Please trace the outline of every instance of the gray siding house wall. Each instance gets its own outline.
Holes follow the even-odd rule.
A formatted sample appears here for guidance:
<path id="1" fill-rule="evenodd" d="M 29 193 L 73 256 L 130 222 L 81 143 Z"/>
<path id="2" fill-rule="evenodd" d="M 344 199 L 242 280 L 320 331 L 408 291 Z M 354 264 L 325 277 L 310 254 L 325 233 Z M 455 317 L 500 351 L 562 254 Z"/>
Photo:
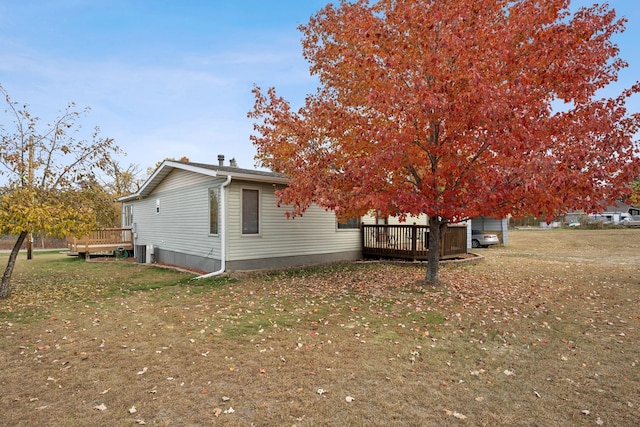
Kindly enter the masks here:
<path id="1" fill-rule="evenodd" d="M 313 204 L 302 217 L 287 219 L 285 215 L 287 207 L 278 207 L 275 194 L 276 186 L 251 182 L 231 182 L 228 192 L 228 206 L 229 220 L 227 225 L 228 251 L 227 263 L 229 269 L 247 270 L 310 264 L 335 261 L 360 259 L 362 255 L 360 229 L 338 229 L 335 214 Z M 258 190 L 260 211 L 258 234 L 242 234 L 241 195 L 243 189 Z"/>
<path id="2" fill-rule="evenodd" d="M 123 208 L 132 212 L 131 220 L 134 231 L 134 244 L 137 250 L 153 251 L 153 261 L 209 272 L 219 271 L 224 267 L 226 271 L 265 269 L 304 265 L 335 261 L 361 259 L 360 229 L 338 229 L 335 215 L 317 206 L 311 206 L 302 217 L 291 219 L 286 218 L 287 207 L 277 207 L 275 191 L 286 184 L 286 180 L 278 174 L 229 167 L 165 161 L 135 194 L 121 198 Z M 248 190 L 258 194 L 258 233 L 242 233 L 242 190 Z M 219 189 L 219 210 L 218 233 L 210 234 L 209 192 L 211 188 Z"/>

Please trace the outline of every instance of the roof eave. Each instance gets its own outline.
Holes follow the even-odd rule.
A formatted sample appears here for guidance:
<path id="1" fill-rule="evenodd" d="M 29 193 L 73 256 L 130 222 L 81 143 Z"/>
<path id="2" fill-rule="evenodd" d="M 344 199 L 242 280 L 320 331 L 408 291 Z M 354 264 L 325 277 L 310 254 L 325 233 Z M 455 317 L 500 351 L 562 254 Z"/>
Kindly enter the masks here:
<path id="1" fill-rule="evenodd" d="M 274 184 L 286 184 L 290 181 L 288 178 L 279 176 L 272 176 L 256 175 L 241 173 L 232 172 L 218 171 L 218 176 L 230 176 L 234 179 L 246 181 L 260 182 Z"/>
<path id="2" fill-rule="evenodd" d="M 233 179 L 254 182 L 260 182 L 272 184 L 279 184 L 286 185 L 289 181 L 288 177 L 280 176 L 256 175 L 248 173 L 213 169 L 197 166 L 191 164 L 169 160 L 165 160 L 147 180 L 145 181 L 137 192 L 117 199 L 118 202 L 127 202 L 140 199 L 148 196 L 167 175 L 174 169 L 179 169 L 213 177 L 225 177 L 229 176 Z"/>
<path id="3" fill-rule="evenodd" d="M 217 171 L 215 170 L 204 169 L 180 162 L 169 160 L 165 160 L 143 184 L 136 193 L 118 198 L 117 201 L 121 202 L 125 202 L 143 198 L 149 195 L 157 186 L 172 170 L 177 169 L 185 170 L 215 177 L 217 176 Z"/>

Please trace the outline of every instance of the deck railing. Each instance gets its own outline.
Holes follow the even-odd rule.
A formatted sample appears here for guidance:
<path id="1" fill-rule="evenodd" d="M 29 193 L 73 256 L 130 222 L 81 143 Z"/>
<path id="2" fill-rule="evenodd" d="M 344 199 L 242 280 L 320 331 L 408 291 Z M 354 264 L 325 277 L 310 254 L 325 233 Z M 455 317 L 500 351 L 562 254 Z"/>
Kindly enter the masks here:
<path id="1" fill-rule="evenodd" d="M 428 256 L 428 245 L 429 227 L 420 225 L 363 225 L 362 240 L 363 256 L 372 257 L 395 258 L 417 260 L 426 260 Z M 454 257 L 467 253 L 467 228 L 463 225 L 449 225 L 445 230 L 441 238 L 440 258 Z"/>
<path id="2" fill-rule="evenodd" d="M 133 250 L 133 234 L 131 228 L 107 228 L 94 231 L 88 235 L 81 238 L 71 237 L 67 237 L 67 244 L 70 252 L 77 253 L 90 253 L 114 251 L 120 248 L 127 250 Z"/>

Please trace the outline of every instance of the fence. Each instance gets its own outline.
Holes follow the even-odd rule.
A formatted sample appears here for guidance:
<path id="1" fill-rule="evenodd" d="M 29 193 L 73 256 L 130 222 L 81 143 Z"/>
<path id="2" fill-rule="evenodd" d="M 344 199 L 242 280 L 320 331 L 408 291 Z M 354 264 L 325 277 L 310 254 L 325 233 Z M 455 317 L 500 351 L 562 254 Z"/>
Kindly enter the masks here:
<path id="1" fill-rule="evenodd" d="M 67 245 L 71 253 L 90 253 L 114 251 L 120 248 L 127 250 L 133 250 L 133 234 L 131 228 L 108 228 L 94 231 L 90 234 L 79 239 L 75 237 L 67 237 Z"/>
<path id="2" fill-rule="evenodd" d="M 395 258 L 417 260 L 424 260 L 428 258 L 429 244 L 429 227 L 420 225 L 363 225 L 362 240 L 363 256 L 368 257 Z M 441 238 L 440 258 L 455 257 L 467 253 L 467 226 L 448 225 Z"/>

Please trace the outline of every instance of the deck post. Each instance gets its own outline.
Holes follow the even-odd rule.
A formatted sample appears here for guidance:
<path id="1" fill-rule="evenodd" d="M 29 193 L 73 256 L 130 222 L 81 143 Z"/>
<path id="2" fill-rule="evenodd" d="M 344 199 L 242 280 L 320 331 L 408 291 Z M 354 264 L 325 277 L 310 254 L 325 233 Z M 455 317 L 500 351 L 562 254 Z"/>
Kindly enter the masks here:
<path id="1" fill-rule="evenodd" d="M 414 263 L 417 259 L 417 225 L 414 223 L 411 228 L 411 248 L 412 256 Z"/>

